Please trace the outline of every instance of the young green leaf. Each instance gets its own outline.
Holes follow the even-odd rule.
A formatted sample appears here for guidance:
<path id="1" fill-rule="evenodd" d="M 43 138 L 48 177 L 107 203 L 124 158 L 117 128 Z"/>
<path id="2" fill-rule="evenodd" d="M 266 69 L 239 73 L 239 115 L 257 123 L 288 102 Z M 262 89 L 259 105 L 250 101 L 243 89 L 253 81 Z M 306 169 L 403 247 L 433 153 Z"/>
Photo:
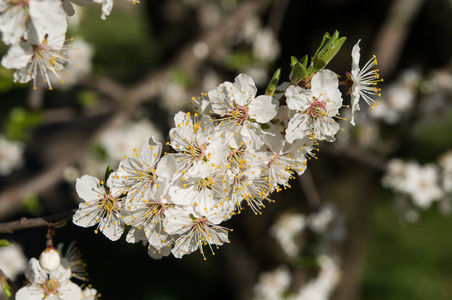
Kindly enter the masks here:
<path id="1" fill-rule="evenodd" d="M 266 95 L 273 96 L 275 92 L 276 87 L 279 81 L 281 73 L 281 68 L 277 69 L 269 83 L 266 89 L 265 94 Z"/>
<path id="2" fill-rule="evenodd" d="M 5 239 L 1 239 L 0 242 L 0 247 L 5 247 L 10 246 L 13 244 L 11 243 Z"/>
<path id="3" fill-rule="evenodd" d="M 106 169 L 105 176 L 105 183 L 107 182 L 110 175 L 110 174 L 114 172 L 114 170 L 112 169 L 110 165 L 108 165 Z"/>
<path id="4" fill-rule="evenodd" d="M 306 78 L 308 74 L 305 68 L 302 64 L 298 63 L 292 67 L 292 71 L 290 76 L 290 80 L 292 85 L 298 85 L 298 84 L 302 79 Z"/>

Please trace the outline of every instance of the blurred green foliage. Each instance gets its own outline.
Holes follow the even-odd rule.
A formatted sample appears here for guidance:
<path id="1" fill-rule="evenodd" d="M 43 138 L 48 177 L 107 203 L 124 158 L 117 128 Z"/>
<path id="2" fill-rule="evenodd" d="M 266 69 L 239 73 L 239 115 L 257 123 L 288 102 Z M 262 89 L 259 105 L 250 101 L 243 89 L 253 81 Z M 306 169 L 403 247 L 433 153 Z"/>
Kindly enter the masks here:
<path id="1" fill-rule="evenodd" d="M 417 223 L 413 224 L 402 221 L 392 205 L 393 201 L 391 195 L 388 199 L 379 199 L 372 212 L 372 227 L 370 232 L 367 262 L 362 282 L 361 295 L 359 299 L 364 300 L 399 300 L 403 299 L 418 300 L 432 299 L 441 300 L 447 300 L 452 299 L 452 287 L 450 283 L 452 279 L 452 244 L 450 240 L 450 229 L 452 225 L 452 217 L 441 214 L 436 205 L 426 211 L 421 212 L 421 218 Z"/>
<path id="2" fill-rule="evenodd" d="M 4 127 L 5 134 L 8 139 L 15 140 L 19 140 L 25 142 L 29 140 L 31 131 L 42 123 L 42 113 L 39 111 L 28 111 L 21 107 L 17 107 L 12 109 L 5 122 Z"/>

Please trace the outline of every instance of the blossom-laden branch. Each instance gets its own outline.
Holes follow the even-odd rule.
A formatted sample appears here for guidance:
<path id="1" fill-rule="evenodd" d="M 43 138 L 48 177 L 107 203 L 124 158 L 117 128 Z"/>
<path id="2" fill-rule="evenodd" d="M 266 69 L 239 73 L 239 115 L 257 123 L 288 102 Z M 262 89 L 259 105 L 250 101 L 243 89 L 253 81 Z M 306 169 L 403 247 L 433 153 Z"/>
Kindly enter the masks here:
<path id="1" fill-rule="evenodd" d="M 171 71 L 176 67 L 191 76 L 196 76 L 197 71 L 201 68 L 206 57 L 199 57 L 194 54 L 193 45 L 198 42 L 205 43 L 209 48 L 212 55 L 220 53 L 227 35 L 239 30 L 247 19 L 254 14 L 264 12 L 270 3 L 254 0 L 244 1 L 232 14 L 223 17 L 218 26 L 213 28 L 200 37 L 190 41 L 179 50 L 168 64 L 157 70 L 152 70 L 147 74 L 143 76 L 143 80 L 131 87 L 127 88 L 122 84 L 106 77 L 96 78 L 88 76 L 82 84 L 85 88 L 93 90 L 113 102 L 88 113 L 84 117 L 100 116 L 110 114 L 114 115 L 106 121 L 97 121 L 97 128 L 88 130 L 81 127 L 76 135 L 84 138 L 79 145 L 87 145 L 90 139 L 103 129 L 111 127 L 111 124 L 122 124 L 144 103 L 148 103 L 156 99 L 160 92 L 160 87 L 171 78 Z M 64 158 L 61 164 L 57 163 L 23 183 L 19 186 L 7 189 L 0 193 L 0 219 L 4 219 L 9 216 L 21 206 L 23 196 L 29 193 L 38 194 L 46 189 L 59 183 L 62 179 L 62 173 L 65 166 L 76 164 L 82 157 L 81 155 L 70 159 Z M 76 114 L 66 110 L 66 114 L 47 114 L 45 120 L 49 121 L 48 115 L 54 120 L 66 116 L 69 121 L 81 119 Z M 70 146 L 72 139 L 55 142 L 60 146 Z M 31 99 L 33 103 L 37 101 Z M 83 149 L 83 146 L 77 149 Z"/>
<path id="2" fill-rule="evenodd" d="M 25 229 L 41 227 L 59 227 L 65 224 L 66 221 L 72 218 L 76 210 L 74 209 L 60 213 L 48 216 L 35 218 L 22 218 L 19 220 L 4 223 L 0 223 L 0 233 L 12 233 L 15 231 Z"/>

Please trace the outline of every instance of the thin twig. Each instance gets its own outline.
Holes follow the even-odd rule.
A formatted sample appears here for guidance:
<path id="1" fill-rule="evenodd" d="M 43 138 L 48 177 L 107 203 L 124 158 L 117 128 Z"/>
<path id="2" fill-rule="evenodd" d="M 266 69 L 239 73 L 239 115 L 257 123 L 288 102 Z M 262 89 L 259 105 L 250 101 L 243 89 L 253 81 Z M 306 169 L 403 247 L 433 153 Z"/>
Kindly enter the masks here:
<path id="1" fill-rule="evenodd" d="M 386 171 L 387 162 L 385 158 L 377 154 L 366 151 L 356 146 L 352 145 L 342 145 L 339 147 L 329 146 L 322 148 L 322 152 L 334 157 L 346 157 L 367 166 L 371 168 L 382 172 Z"/>
<path id="2" fill-rule="evenodd" d="M 66 221 L 72 218 L 77 209 L 73 209 L 68 211 L 44 217 L 32 218 L 22 218 L 19 220 L 4 223 L 0 223 L 0 233 L 13 233 L 14 231 L 31 228 L 44 227 L 54 226 L 56 222 L 57 223 L 61 222 Z"/>

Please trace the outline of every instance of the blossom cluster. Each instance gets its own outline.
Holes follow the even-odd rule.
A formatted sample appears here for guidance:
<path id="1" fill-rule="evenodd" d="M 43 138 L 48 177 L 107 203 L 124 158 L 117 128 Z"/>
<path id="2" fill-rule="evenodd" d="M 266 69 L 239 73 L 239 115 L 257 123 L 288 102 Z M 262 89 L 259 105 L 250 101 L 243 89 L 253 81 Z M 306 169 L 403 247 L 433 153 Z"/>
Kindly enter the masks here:
<path id="1" fill-rule="evenodd" d="M 382 185 L 389 188 L 400 194 L 411 198 L 414 205 L 422 209 L 427 209 L 435 202 L 439 202 L 449 197 L 452 192 L 452 152 L 449 151 L 439 158 L 439 164 L 433 163 L 422 165 L 414 161 L 404 161 L 400 159 L 393 159 L 388 163 L 386 175 L 382 178 Z"/>
<path id="2" fill-rule="evenodd" d="M 338 111 L 344 107 L 337 74 L 325 68 L 306 67 L 306 60 L 300 63 L 295 58 L 290 82 L 276 86 L 279 76 L 277 71 L 265 94 L 260 95 L 252 78 L 244 74 L 237 75 L 234 82 L 224 82 L 201 97 L 192 99 L 197 113 L 178 112 L 174 118 L 175 127 L 170 130 L 166 153 L 162 154 L 164 146 L 151 136 L 140 149 L 133 148 L 134 154 L 123 159 L 115 171 L 107 169 L 105 182 L 86 174 L 76 181 L 76 191 L 83 200 L 73 218 L 75 224 L 84 227 L 96 226 L 96 233 L 100 231 L 111 240 L 118 240 L 125 230 L 126 225 L 131 226 L 126 238 L 130 243 L 141 242 L 147 246 L 150 257 L 157 258 L 171 254 L 178 258 L 198 250 L 205 259 L 205 248 L 215 255 L 215 249 L 229 241 L 228 234 L 230 230 L 220 224 L 238 214 L 248 206 L 255 214 L 260 214 L 267 202 L 272 202 L 271 194 L 290 187 L 290 179 L 305 172 L 308 158 L 316 157 L 314 151 L 321 141 L 334 141 L 340 126 L 337 120 L 343 119 Z M 369 64 L 375 64 L 376 60 L 372 59 L 363 70 L 359 70 L 356 45 L 351 76 L 347 79 L 354 94 L 351 99 L 355 105 L 361 96 L 371 104 L 376 103 L 370 97 L 375 94 L 376 89 L 367 90 L 368 84 L 375 85 L 379 73 L 370 69 Z M 343 42 L 336 32 L 327 45 Z M 352 115 L 358 106 L 354 105 Z M 323 59 L 316 55 L 314 59 Z M 374 76 L 369 79 L 369 72 Z"/>
<path id="3" fill-rule="evenodd" d="M 84 6 L 94 3 L 102 3 L 102 19 L 109 15 L 113 5 L 113 0 L 2 0 L 0 4 L 0 30 L 3 42 L 9 46 L 8 53 L 2 58 L 1 65 L 9 69 L 16 69 L 14 76 L 14 82 L 25 83 L 31 81 L 36 89 L 36 80 L 40 78 L 52 89 L 51 81 L 56 77 L 62 84 L 64 76 L 59 74 L 71 72 L 65 66 L 72 61 L 66 52 L 73 48 L 72 44 L 66 42 L 66 34 L 68 25 L 67 17 L 74 15 L 75 11 L 73 5 Z M 140 1 L 126 0 L 134 4 Z"/>

